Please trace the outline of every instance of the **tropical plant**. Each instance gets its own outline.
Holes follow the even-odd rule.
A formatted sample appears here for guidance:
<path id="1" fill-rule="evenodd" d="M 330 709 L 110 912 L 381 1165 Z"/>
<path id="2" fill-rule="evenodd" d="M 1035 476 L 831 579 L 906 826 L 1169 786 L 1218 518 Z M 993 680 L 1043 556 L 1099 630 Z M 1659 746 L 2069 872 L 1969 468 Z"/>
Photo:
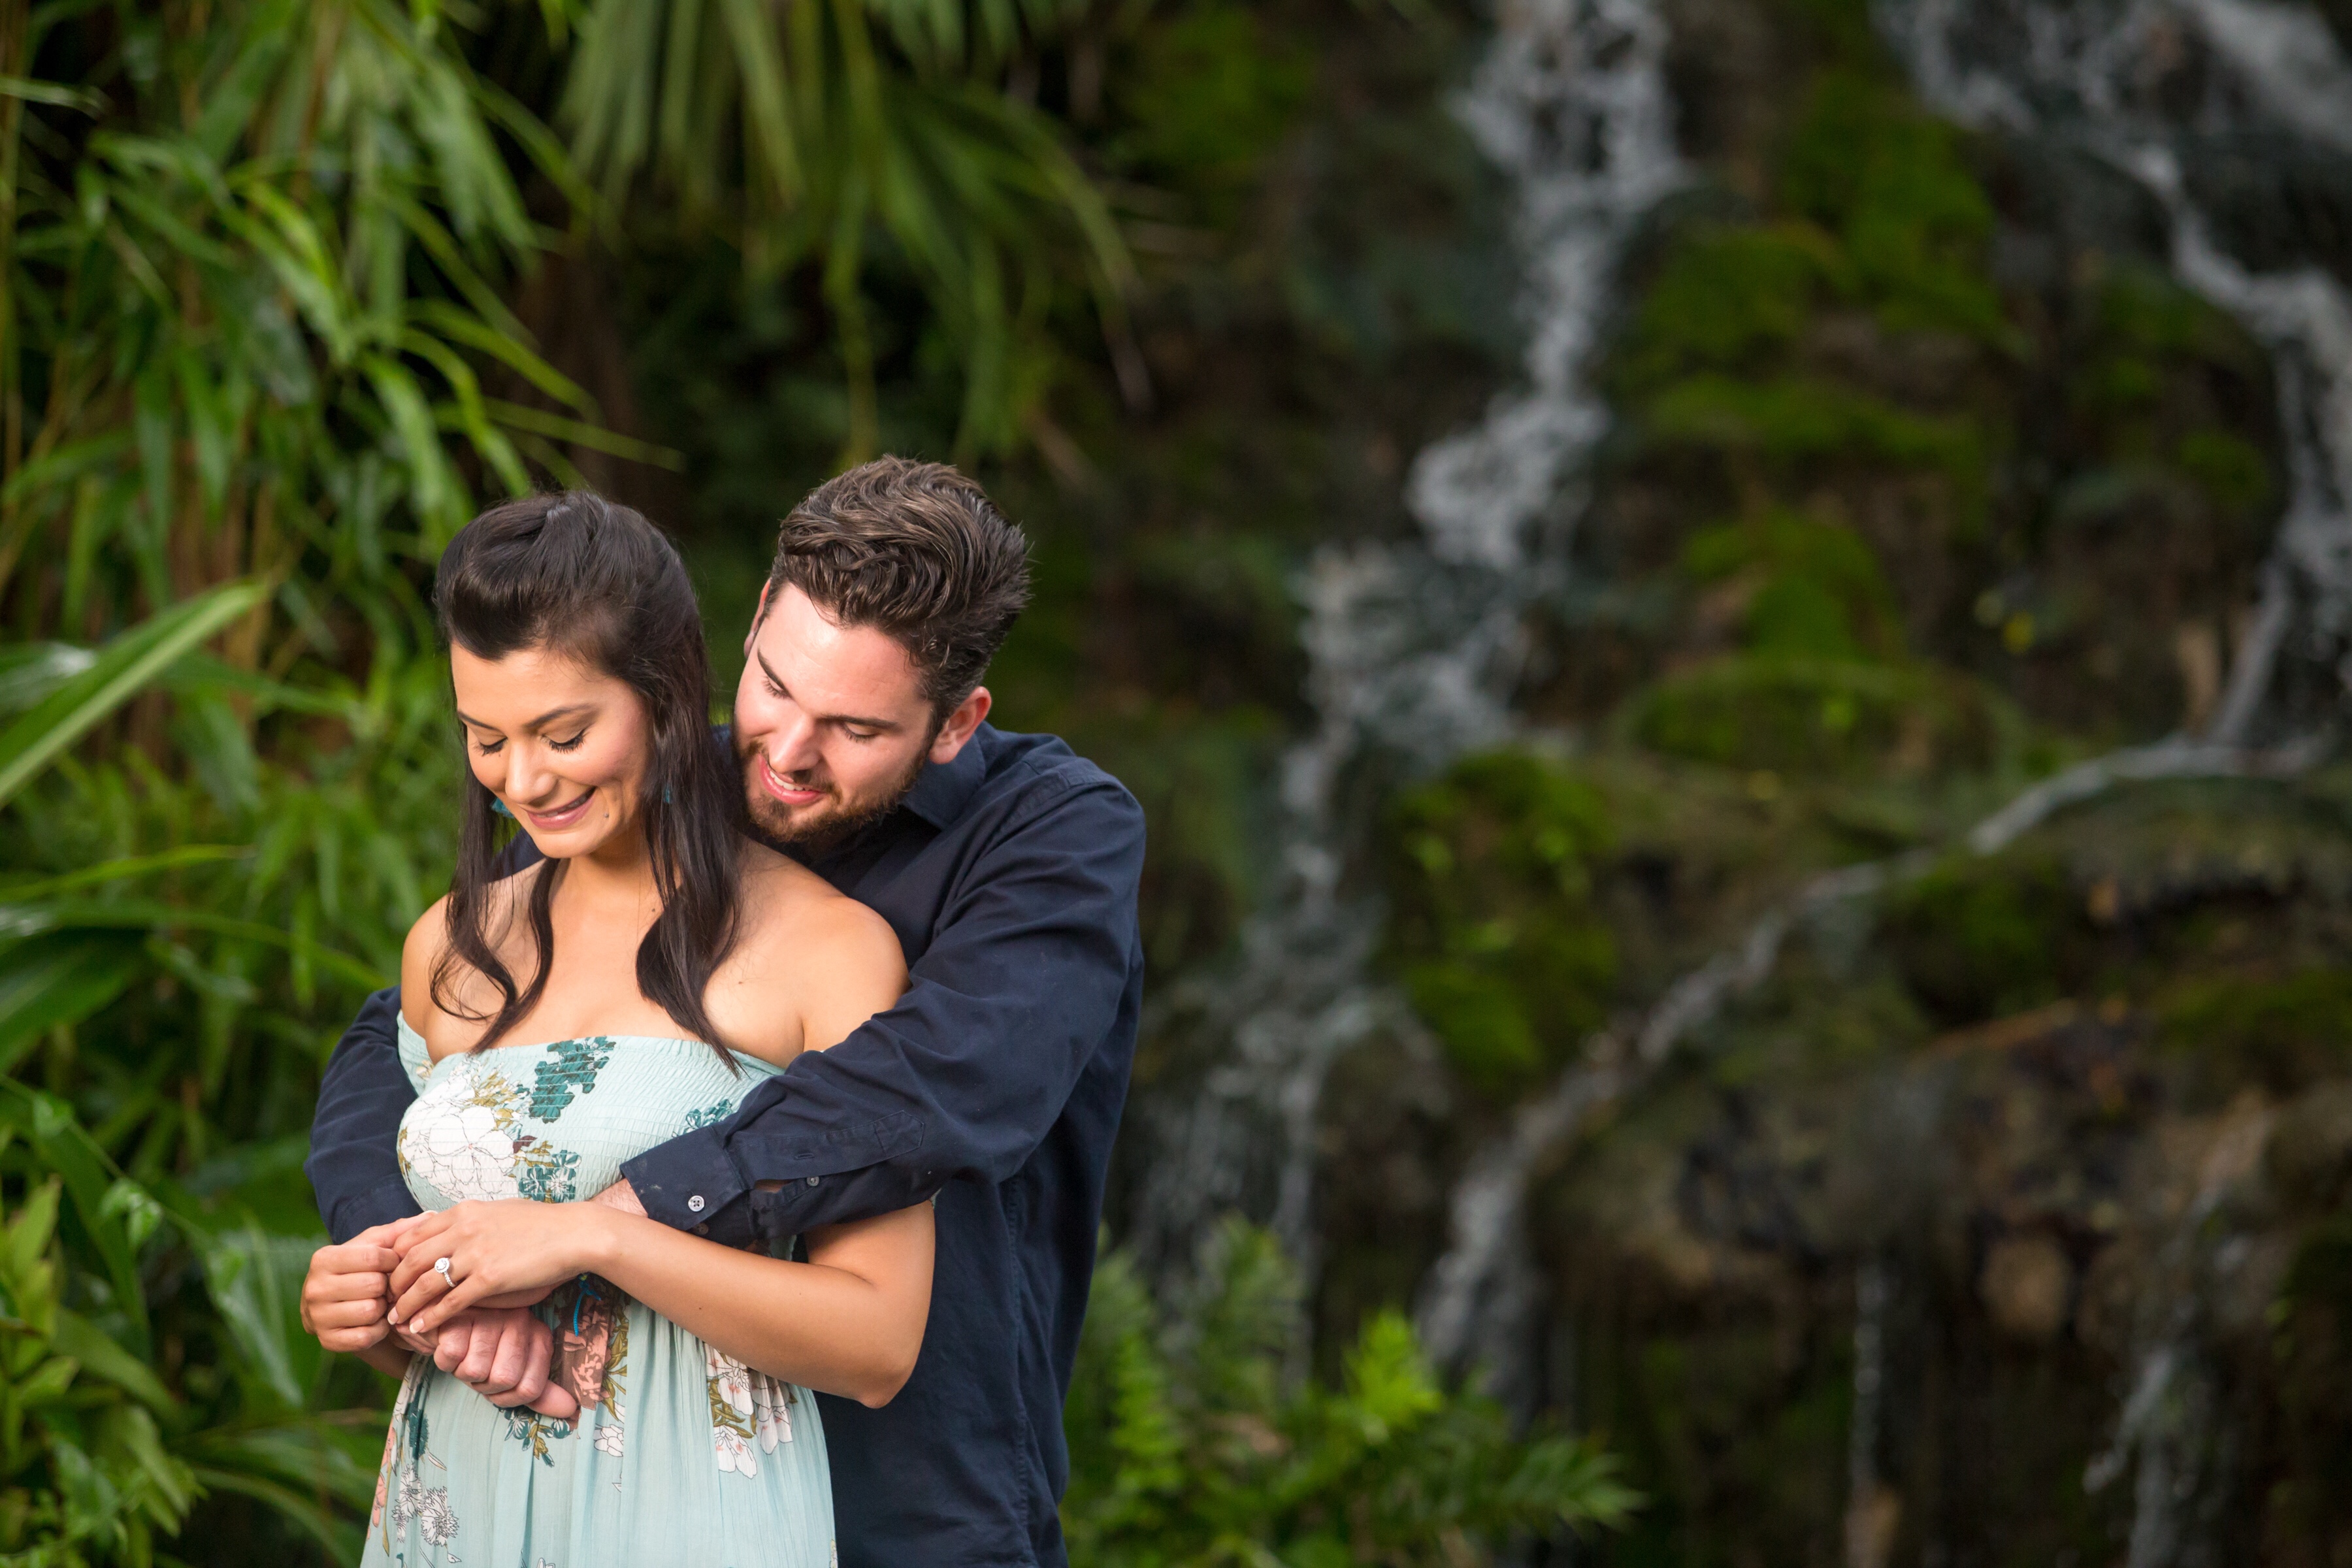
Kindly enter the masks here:
<path id="1" fill-rule="evenodd" d="M 771 7 L 740 0 L 587 0 L 562 107 L 580 166 L 617 213 L 644 191 L 686 227 L 720 226 L 736 237 L 755 272 L 815 268 L 849 386 L 846 462 L 872 455 L 879 440 L 873 292 L 877 273 L 910 279 L 961 363 L 964 386 L 954 447 L 961 458 L 1013 448 L 1053 368 L 1046 314 L 1073 282 L 1091 297 L 1129 398 L 1144 395 L 1142 362 L 1129 342 L 1125 297 L 1132 268 L 1107 203 L 1051 118 L 1006 83 L 1007 69 L 1048 46 L 1110 29 L 1120 7 L 1088 0 L 856 0 Z"/>
<path id="2" fill-rule="evenodd" d="M 1074 1471 L 1062 1512 L 1073 1563 L 1084 1568 L 1331 1568 L 1363 1563 L 1445 1568 L 1491 1562 L 1495 1549 L 1511 1541 L 1622 1522 L 1638 1502 L 1598 1446 L 1551 1432 L 1515 1435 L 1509 1416 L 1493 1400 L 1440 1384 L 1402 1316 L 1385 1310 L 1363 1327 L 1337 1388 L 1290 1374 L 1300 1340 L 1297 1275 L 1268 1234 L 1234 1220 L 1215 1238 L 1194 1291 L 1171 1307 L 1159 1303 L 1126 1260 L 1114 1255 L 1098 1269 L 1066 1419 Z"/>

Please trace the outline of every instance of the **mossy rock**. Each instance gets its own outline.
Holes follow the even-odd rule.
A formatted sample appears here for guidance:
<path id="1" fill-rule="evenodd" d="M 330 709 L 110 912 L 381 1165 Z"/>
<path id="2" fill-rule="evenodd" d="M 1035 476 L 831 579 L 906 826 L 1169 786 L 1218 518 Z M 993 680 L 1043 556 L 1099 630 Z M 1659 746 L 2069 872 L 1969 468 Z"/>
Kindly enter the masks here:
<path id="1" fill-rule="evenodd" d="M 2023 853 L 1988 859 L 1957 856 L 1888 898 L 1881 925 L 1906 983 L 1933 1016 L 1950 1027 L 2051 1002 L 2084 967 L 2089 935 L 2084 907 L 2060 859 L 2048 853 Z"/>
<path id="2" fill-rule="evenodd" d="M 1991 695 L 1965 677 L 1925 666 L 1876 664 L 1759 652 L 1722 658 L 1666 678 L 1634 698 L 1624 721 L 1630 736 L 1654 752 L 1718 765 L 1804 776 L 1924 775 L 1932 771 L 1977 770 L 1990 766 L 2002 752 L 2009 725 Z"/>
<path id="3" fill-rule="evenodd" d="M 1612 841 L 1601 796 L 1561 764 L 1518 751 L 1466 758 L 1441 778 L 1402 797 L 1391 813 L 1387 842 L 1393 910 L 1390 949 L 1411 1000 L 1467 1080 L 1489 1093 L 1504 1093 L 1556 1066 L 1600 1020 L 1617 970 L 1615 942 L 1591 903 L 1591 863 Z"/>
<path id="4" fill-rule="evenodd" d="M 2290 1094 L 2322 1079 L 2352 1070 L 2352 970 L 2323 966 L 2275 980 L 2225 976 L 2183 981 L 2158 1001 L 2162 1040 L 2168 1050 L 2193 1062 L 2205 1090 L 2219 1095 L 2252 1082 L 2281 1094 Z"/>
<path id="5" fill-rule="evenodd" d="M 1743 646 L 1761 653 L 1836 659 L 1900 655 L 1903 638 L 1899 609 L 1874 552 L 1855 531 L 1777 507 L 1760 516 L 1702 530 L 1685 545 L 1684 571 L 1700 583 L 1743 584 L 1750 589 L 1740 626 Z"/>

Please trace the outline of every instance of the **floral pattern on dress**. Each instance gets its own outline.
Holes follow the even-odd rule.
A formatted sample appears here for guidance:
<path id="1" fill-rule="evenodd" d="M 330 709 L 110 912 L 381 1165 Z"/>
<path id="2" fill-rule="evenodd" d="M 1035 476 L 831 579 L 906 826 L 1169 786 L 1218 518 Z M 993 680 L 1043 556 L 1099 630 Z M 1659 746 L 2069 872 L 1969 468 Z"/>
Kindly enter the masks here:
<path id="1" fill-rule="evenodd" d="M 516 1407 L 504 1411 L 509 1437 L 530 1446 L 536 1459 L 551 1466 L 554 1463 L 551 1444 L 569 1437 L 573 1430 L 573 1424 L 526 1407 Z"/>
<path id="2" fill-rule="evenodd" d="M 762 1560 L 782 1568 L 835 1568 L 823 1425 L 799 1392 L 721 1354 L 596 1275 L 581 1275 L 558 1289 L 537 1311 L 555 1332 L 559 1354 L 550 1380 L 574 1394 L 581 1407 L 568 1422 L 494 1407 L 420 1357 L 404 1384 L 369 1518 L 365 1568 L 486 1568 L 496 1558 L 513 1568 L 572 1568 L 572 1564 L 735 1561 L 740 1539 L 716 1530 L 719 1516 L 764 1519 Z M 629 1036 L 497 1049 L 431 1062 L 425 1040 L 403 1023 L 402 1061 L 423 1083 L 398 1144 L 411 1192 L 426 1209 L 506 1196 L 573 1202 L 616 1179 L 620 1163 L 677 1131 L 725 1121 L 745 1085 L 706 1045 Z M 664 1486 L 650 1489 L 631 1478 L 648 1456 L 664 1463 Z M 711 1468 L 668 1468 L 707 1440 Z M 705 1379 L 705 1400 L 691 1398 L 698 1363 Z"/>
<path id="3" fill-rule="evenodd" d="M 751 1390 L 751 1413 L 754 1431 L 763 1452 L 772 1453 L 780 1444 L 790 1444 L 793 1440 L 791 1406 L 797 1401 L 793 1386 L 762 1374 L 755 1374 Z"/>
<path id="4" fill-rule="evenodd" d="M 758 1474 L 758 1464 L 752 1451 L 752 1373 L 744 1363 L 706 1344 L 707 1383 L 716 1462 L 720 1471 L 750 1477 Z"/>
<path id="5" fill-rule="evenodd" d="M 446 1487 L 427 1488 L 422 1468 L 427 1462 L 442 1468 L 429 1455 L 430 1422 L 423 1404 L 410 1395 L 421 1381 L 420 1373 L 432 1365 L 428 1358 L 418 1357 L 412 1363 L 391 1428 L 392 1440 L 387 1476 L 380 1478 L 379 1493 L 390 1492 L 384 1520 L 386 1547 L 412 1523 L 428 1545 L 445 1551 L 460 1531 Z"/>
<path id="6" fill-rule="evenodd" d="M 572 1202 L 579 1196 L 577 1180 L 578 1156 L 575 1151 L 559 1148 L 544 1140 L 527 1133 L 514 1139 L 518 1195 L 539 1202 L 562 1203 Z"/>
<path id="7" fill-rule="evenodd" d="M 770 1454 L 793 1440 L 791 1411 L 797 1399 L 793 1388 L 706 1344 L 707 1382 L 713 1430 L 714 1457 L 720 1471 L 749 1476 L 758 1475 L 757 1454 Z"/>
<path id="8" fill-rule="evenodd" d="M 535 1068 L 529 1111 L 535 1120 L 554 1123 L 576 1096 L 592 1091 L 598 1073 L 607 1064 L 616 1042 L 607 1037 L 592 1037 L 552 1043 Z"/>
<path id="9" fill-rule="evenodd" d="M 620 1399 L 625 1391 L 629 1326 L 627 1310 L 632 1299 L 599 1276 L 584 1275 L 550 1298 L 558 1332 L 557 1359 L 553 1378 L 572 1394 L 584 1415 L 601 1405 L 617 1425 L 625 1416 Z"/>
<path id="10" fill-rule="evenodd" d="M 452 1202 L 502 1199 L 519 1196 L 515 1126 L 527 1103 L 521 1089 L 478 1058 L 467 1058 L 441 1081 L 428 1088 L 404 1119 L 396 1143 L 402 1168 L 426 1182 Z"/>

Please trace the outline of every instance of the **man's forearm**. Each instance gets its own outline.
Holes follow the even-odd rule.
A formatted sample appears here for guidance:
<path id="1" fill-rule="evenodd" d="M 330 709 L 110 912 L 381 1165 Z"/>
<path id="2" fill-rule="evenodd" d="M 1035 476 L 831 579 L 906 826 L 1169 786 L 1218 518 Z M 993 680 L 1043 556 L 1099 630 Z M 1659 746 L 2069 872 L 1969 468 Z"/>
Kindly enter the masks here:
<path id="1" fill-rule="evenodd" d="M 398 1058 L 399 991 L 395 988 L 371 996 L 341 1040 L 324 1075 L 312 1129 L 311 1152 L 304 1165 L 330 1235 L 340 1244 L 369 1227 L 419 1213 L 399 1169 L 395 1141 L 401 1119 L 415 1092 Z"/>
<path id="2" fill-rule="evenodd" d="M 927 1199 L 960 1174 L 1002 1182 L 1024 1163 L 1060 1114 L 1080 1076 L 1134 996 L 1139 966 L 1134 904 L 1143 850 L 1140 810 L 1116 786 L 1061 796 L 982 858 L 910 973 L 911 984 L 898 1003 L 826 1051 L 806 1055 L 747 1093 L 733 1117 L 654 1148 L 622 1167 L 650 1218 L 736 1245 L 894 1212 Z M 1048 851 L 1024 843 L 1039 835 L 1051 838 Z"/>

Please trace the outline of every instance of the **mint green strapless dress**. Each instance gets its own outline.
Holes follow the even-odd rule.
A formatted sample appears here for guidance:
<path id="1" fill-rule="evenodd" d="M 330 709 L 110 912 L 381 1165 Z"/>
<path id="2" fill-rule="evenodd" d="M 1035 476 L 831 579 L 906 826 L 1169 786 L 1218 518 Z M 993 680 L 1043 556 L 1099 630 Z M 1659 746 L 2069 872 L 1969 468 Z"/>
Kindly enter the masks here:
<path id="1" fill-rule="evenodd" d="M 558 1333 L 559 1375 L 581 1402 L 576 1421 L 498 1408 L 422 1357 L 413 1361 L 395 1404 L 362 1561 L 366 1564 L 467 1564 L 473 1568 L 825 1568 L 835 1562 L 833 1509 L 824 1437 L 812 1396 L 725 1355 L 593 1275 L 561 1287 L 540 1310 Z M 652 1037 L 603 1037 L 488 1050 L 430 1063 L 423 1038 L 401 1023 L 401 1059 L 421 1088 L 398 1132 L 399 1161 L 412 1192 L 428 1211 L 471 1199 L 526 1198 L 557 1203 L 592 1196 L 617 1178 L 621 1163 L 685 1131 L 722 1119 L 774 1067 L 743 1056 L 737 1077 L 707 1044 Z"/>

